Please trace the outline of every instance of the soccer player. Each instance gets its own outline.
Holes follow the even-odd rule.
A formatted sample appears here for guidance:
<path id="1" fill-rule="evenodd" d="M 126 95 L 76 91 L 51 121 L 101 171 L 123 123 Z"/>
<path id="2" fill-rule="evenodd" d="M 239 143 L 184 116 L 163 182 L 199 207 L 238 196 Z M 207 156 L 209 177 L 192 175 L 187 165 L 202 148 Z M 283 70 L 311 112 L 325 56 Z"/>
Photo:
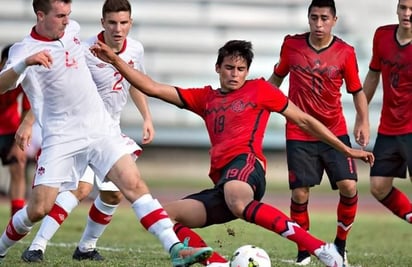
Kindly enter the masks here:
<path id="1" fill-rule="evenodd" d="M 373 163 L 374 158 L 372 153 L 361 150 L 353 149 L 346 145 L 316 119 L 296 107 L 279 89 L 263 79 L 246 80 L 253 57 L 252 45 L 249 41 L 231 40 L 219 49 L 215 69 L 219 76 L 220 88 L 215 89 L 210 86 L 199 88 L 182 88 L 156 82 L 143 73 L 132 68 L 103 43 L 99 42 L 91 48 L 92 52 L 101 59 L 114 65 L 125 78 L 135 87 L 150 96 L 158 98 L 199 115 L 204 120 L 211 143 L 211 163 L 209 175 L 215 187 L 188 196 L 180 200 L 164 204 L 170 217 L 183 226 L 195 228 L 224 223 L 239 218 L 274 232 L 307 248 L 310 253 L 315 255 L 327 266 L 342 266 L 343 259 L 334 245 L 315 238 L 278 209 L 260 201 L 265 193 L 265 181 L 266 159 L 263 153 L 262 143 L 265 130 L 271 112 L 277 112 L 318 138 L 333 146 L 347 156 L 361 159 Z M 191 238 L 189 243 L 204 244 L 201 239 Z M 183 231 L 180 233 L 191 236 Z"/>
<path id="2" fill-rule="evenodd" d="M 122 195 L 118 188 L 111 182 L 100 182 L 100 178 L 95 179 L 93 171 L 89 167 L 85 174 L 80 180 L 78 188 L 74 191 L 66 191 L 59 193 L 55 203 L 48 215 L 43 219 L 42 224 L 31 244 L 22 254 L 22 259 L 27 262 L 41 262 L 48 242 L 71 212 L 93 189 L 94 179 L 100 191 L 99 195 L 95 200 L 89 212 L 87 224 L 80 242 L 73 255 L 73 259 L 80 260 L 86 259 L 99 261 L 104 259 L 96 249 L 97 240 L 104 232 L 122 199 Z M 143 118 L 143 145 L 151 142 L 154 136 L 154 129 L 149 108 L 144 94 L 137 90 L 130 87 L 130 85 L 110 64 L 106 64 L 88 52 L 87 63 L 100 95 L 104 102 L 105 106 L 115 121 L 120 135 L 120 120 L 121 112 L 127 101 L 129 91 L 132 98 Z M 141 43 L 131 38 L 127 37 L 132 25 L 131 6 L 128 0 L 106 0 L 103 6 L 101 24 L 104 30 L 86 41 L 86 49 L 100 39 L 107 44 L 125 60 L 139 70 L 144 71 L 144 51 Z M 141 148 L 131 139 L 125 136 L 124 140 L 128 147 L 131 154 L 136 157 L 140 154 Z M 32 129 L 29 124 L 27 130 Z M 29 135 L 29 133 L 20 133 L 24 135 Z"/>
<path id="3" fill-rule="evenodd" d="M 20 86 L 16 89 L 0 96 L 0 156 L 3 165 L 8 167 L 10 175 L 10 182 L 8 195 L 10 200 L 11 214 L 12 215 L 18 210 L 22 208 L 25 204 L 26 184 L 26 164 L 27 158 L 25 152 L 19 149 L 15 141 L 15 134 L 20 123 L 21 119 L 30 108 L 30 104 L 26 96 Z M 0 70 L 2 69 L 8 59 L 8 55 L 11 45 L 8 45 L 2 49 L 1 53 Z M 19 101 L 21 101 L 21 108 L 19 108 Z M 22 96 L 22 100 L 18 99 Z"/>
<path id="4" fill-rule="evenodd" d="M 412 78 L 411 74 L 412 68 L 411 62 L 412 54 L 412 0 L 399 0 L 397 6 L 398 23 L 396 24 L 382 26 L 377 28 L 374 35 L 372 55 L 369 66 L 369 70 L 364 81 L 364 89 L 369 103 L 372 99 L 382 76 L 383 100 L 380 122 L 373 152 L 376 156 L 377 161 L 370 171 L 370 189 L 372 194 L 378 201 L 395 215 L 409 223 L 412 223 L 412 206 L 410 198 L 398 188 L 393 185 L 395 177 L 405 179 L 409 170 L 409 178 L 412 174 Z"/>
<path id="5" fill-rule="evenodd" d="M 77 22 L 69 19 L 71 4 L 71 0 L 33 0 L 33 7 L 37 20 L 29 36 L 11 47 L 8 62 L 0 75 L 0 93 L 4 93 L 20 82 L 31 103 L 33 113 L 42 130 L 42 145 L 33 184 L 33 188 L 27 206 L 16 212 L 9 222 L 0 238 L 0 260 L 4 259 L 8 249 L 29 233 L 35 223 L 41 220 L 51 209 L 59 192 L 76 189 L 79 179 L 89 165 L 100 179 L 104 178 L 113 182 L 132 205 L 133 210 L 141 224 L 159 239 L 165 250 L 170 253 L 172 266 L 189 266 L 210 256 L 212 249 L 208 247 L 204 248 L 192 248 L 181 242 L 173 231 L 173 224 L 168 215 L 157 200 L 153 199 L 147 186 L 143 180 L 123 138 L 118 131 L 118 127 L 107 111 L 103 101 L 98 92 L 86 62 L 86 51 L 79 38 L 80 27 Z"/>
<path id="6" fill-rule="evenodd" d="M 306 33 L 286 36 L 282 45 L 279 62 L 274 66 L 273 74 L 268 80 L 278 87 L 289 73 L 289 99 L 304 111 L 318 119 L 335 135 L 346 145 L 351 146 L 341 100 L 341 85 L 345 82 L 347 93 L 351 94 L 357 114 L 354 129 L 354 136 L 356 141 L 361 147 L 365 147 L 369 141 L 369 119 L 367 101 L 359 78 L 357 61 L 354 48 L 336 36 L 331 33 L 337 21 L 336 9 L 334 0 L 313 0 L 308 9 L 308 18 L 310 31 Z M 328 176 L 331 188 L 339 191 L 339 202 L 337 206 L 337 228 L 334 243 L 347 264 L 346 251 L 346 240 L 356 217 L 358 202 L 356 165 L 354 160 L 318 138 L 310 135 L 303 131 L 292 121 L 288 120 L 286 126 L 286 142 L 287 160 L 289 175 L 289 186 L 291 193 L 290 216 L 295 221 L 305 230 L 309 232 L 310 222 L 308 209 L 310 188 L 320 184 L 325 171 Z M 304 246 L 298 246 L 296 265 L 306 265 L 310 263 L 310 254 Z"/>

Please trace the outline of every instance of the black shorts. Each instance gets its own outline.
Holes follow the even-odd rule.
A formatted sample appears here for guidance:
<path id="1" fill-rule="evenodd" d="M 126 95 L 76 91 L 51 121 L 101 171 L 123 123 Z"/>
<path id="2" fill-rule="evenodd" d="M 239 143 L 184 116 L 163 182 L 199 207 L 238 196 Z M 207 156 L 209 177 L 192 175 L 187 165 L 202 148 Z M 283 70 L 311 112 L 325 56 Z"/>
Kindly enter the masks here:
<path id="1" fill-rule="evenodd" d="M 254 155 L 250 155 L 242 154 L 230 162 L 222 171 L 220 176 L 221 178 L 214 188 L 204 190 L 200 192 L 185 197 L 185 199 L 194 199 L 202 202 L 205 207 L 207 215 L 207 219 L 206 223 L 203 227 L 215 224 L 221 224 L 233 220 L 238 218 L 232 214 L 225 201 L 223 185 L 230 180 L 240 180 L 249 184 L 252 188 L 254 192 L 254 199 L 260 201 L 263 197 L 265 192 L 266 184 L 265 172 L 260 163 L 256 159 Z M 250 159 L 253 157 L 252 162 Z"/>
<path id="2" fill-rule="evenodd" d="M 371 168 L 370 173 L 371 176 L 395 177 L 402 178 L 406 178 L 407 168 L 410 176 L 412 173 L 412 134 L 401 135 L 393 136 L 378 134 L 376 140 L 373 151 L 375 158 L 374 164 Z"/>
<path id="3" fill-rule="evenodd" d="M 357 181 L 357 173 L 356 164 L 353 158 L 348 158 L 341 152 L 321 141 L 301 141 L 287 140 L 286 144 L 289 179 L 289 188 L 292 189 L 303 187 L 312 187 L 321 183 L 324 171 L 326 172 L 332 189 L 334 190 L 338 189 L 336 182 L 347 179 Z M 347 135 L 337 137 L 348 146 L 351 146 L 348 134 Z"/>
<path id="4" fill-rule="evenodd" d="M 8 156 L 14 144 L 15 140 L 15 134 L 7 134 L 5 135 L 0 135 L 0 155 L 2 162 L 3 165 L 8 165 L 12 163 L 17 162 L 17 159 L 14 157 L 10 158 L 12 159 L 7 159 Z"/>

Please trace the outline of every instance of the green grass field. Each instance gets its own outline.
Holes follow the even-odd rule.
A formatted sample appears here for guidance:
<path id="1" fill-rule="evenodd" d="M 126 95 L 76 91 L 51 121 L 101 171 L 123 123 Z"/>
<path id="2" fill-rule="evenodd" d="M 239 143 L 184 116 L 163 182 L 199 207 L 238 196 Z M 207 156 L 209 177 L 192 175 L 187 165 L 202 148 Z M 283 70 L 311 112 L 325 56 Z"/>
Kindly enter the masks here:
<path id="1" fill-rule="evenodd" d="M 45 259 L 41 266 L 113 266 L 164 267 L 171 266 L 168 254 L 164 252 L 158 240 L 140 226 L 128 204 L 122 205 L 115 214 L 112 222 L 98 243 L 98 249 L 106 259 L 104 262 L 79 262 L 71 260 L 72 254 L 81 236 L 90 204 L 84 203 L 74 210 L 50 243 L 45 254 Z M 349 237 L 347 245 L 349 262 L 353 266 L 371 267 L 412 266 L 412 256 L 410 252 L 412 237 L 411 225 L 394 216 L 371 198 L 368 189 L 368 180 L 363 169 L 358 186 L 360 202 L 358 215 Z M 229 257 L 239 247 L 246 244 L 253 244 L 264 248 L 271 258 L 273 267 L 294 266 L 291 262 L 296 254 L 296 247 L 294 243 L 255 225 L 238 220 L 230 223 L 197 230 L 208 244 L 223 255 Z M 211 185 L 207 177 L 207 160 L 202 160 L 206 166 L 202 166 L 193 163 L 195 156 L 185 151 L 187 158 L 191 159 L 191 163 L 170 161 L 166 153 L 148 153 L 138 163 L 144 177 L 151 177 L 147 181 L 154 195 L 164 199 L 167 192 L 169 198 L 177 199 L 189 192 L 196 192 Z M 321 186 L 312 189 L 310 204 L 311 233 L 320 238 L 330 242 L 334 240 L 336 229 L 336 210 L 337 192 L 332 192 L 325 181 Z M 274 164 L 271 156 L 270 176 L 264 201 L 271 203 L 287 213 L 290 197 L 285 176 L 284 163 L 277 160 Z M 37 224 L 31 234 L 11 248 L 1 267 L 9 267 L 29 266 L 20 259 L 21 254 L 28 246 L 39 226 Z M 9 219 L 9 202 L 3 201 L 0 207 L 0 232 L 4 229 Z M 410 192 L 410 182 L 397 179 L 397 185 L 405 192 Z M 314 257 L 310 266 L 322 266 Z M 164 159 L 160 159 L 158 155 L 166 155 Z M 173 164 L 177 170 L 172 170 Z"/>
<path id="2" fill-rule="evenodd" d="M 89 206 L 82 203 L 71 215 L 51 242 L 45 254 L 45 261 L 40 266 L 137 266 L 141 267 L 170 266 L 168 254 L 163 251 L 159 242 L 139 225 L 130 208 L 126 205 L 121 207 L 115 215 L 112 222 L 98 244 L 98 249 L 106 259 L 103 263 L 83 262 L 72 261 L 71 256 L 81 235 Z M 389 214 L 386 210 L 382 209 L 381 212 L 359 213 L 347 244 L 349 261 L 354 266 L 412 266 L 412 256 L 409 250 L 412 237 L 410 225 Z M 198 231 L 210 245 L 225 256 L 229 256 L 238 247 L 245 244 L 252 244 L 265 248 L 272 260 L 272 266 L 293 266 L 290 262 L 294 257 L 296 252 L 294 243 L 268 231 L 239 220 L 223 225 L 214 226 L 206 229 L 198 229 Z M 320 238 L 331 241 L 335 233 L 335 216 L 333 210 L 317 211 L 311 212 L 311 232 Z M 28 266 L 20 258 L 21 254 L 28 245 L 38 227 L 38 224 L 32 233 L 15 246 L 11 248 L 2 266 Z M 2 230 L 8 220 L 8 207 L 4 205 L 0 209 L 0 225 Z M 322 266 L 315 258 L 310 266 Z"/>

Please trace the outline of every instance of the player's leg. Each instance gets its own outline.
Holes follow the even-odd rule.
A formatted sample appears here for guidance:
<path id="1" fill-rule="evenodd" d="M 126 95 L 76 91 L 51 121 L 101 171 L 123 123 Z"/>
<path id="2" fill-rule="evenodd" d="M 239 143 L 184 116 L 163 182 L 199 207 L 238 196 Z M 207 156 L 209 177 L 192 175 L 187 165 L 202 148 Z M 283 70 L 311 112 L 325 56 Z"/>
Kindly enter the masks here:
<path id="1" fill-rule="evenodd" d="M 358 204 L 357 179 L 357 171 L 355 159 L 346 157 L 344 154 L 324 143 L 321 142 L 319 150 L 322 157 L 322 161 L 325 165 L 325 169 L 329 178 L 330 183 L 333 190 L 339 190 L 339 202 L 337 208 L 337 228 L 334 243 L 338 249 L 339 253 L 343 256 L 346 261 L 345 265 L 348 265 L 346 251 L 346 241 L 356 217 Z M 343 143 L 350 147 L 351 145 L 350 140 L 348 135 L 338 137 Z"/>
<path id="2" fill-rule="evenodd" d="M 77 207 L 80 202 L 89 195 L 93 187 L 94 173 L 89 166 L 80 180 L 79 184 L 77 189 L 72 191 L 64 191 L 59 193 L 53 206 L 49 213 L 44 217 L 40 227 L 30 246 L 24 251 L 21 257 L 25 262 L 41 262 L 48 243 L 75 207 Z"/>
<path id="3" fill-rule="evenodd" d="M 14 138 L 14 134 L 8 134 L 6 135 L 0 135 L 0 155 L 2 162 L 4 166 L 8 167 L 10 175 L 10 182 L 8 195 L 10 200 L 11 214 L 12 215 L 18 210 L 24 207 L 25 203 L 26 183 L 25 174 L 26 164 L 27 158 L 24 151 L 17 147 Z"/>
<path id="4" fill-rule="evenodd" d="M 412 172 L 412 133 L 404 136 L 386 136 L 378 134 L 374 148 L 375 162 L 370 171 L 370 189 L 371 193 L 377 200 L 394 214 L 409 223 L 412 223 L 412 206 L 411 201 L 407 195 L 393 185 L 394 177 L 406 178 L 406 173 L 408 168 L 410 175 Z"/>
<path id="5" fill-rule="evenodd" d="M 208 247 L 205 241 L 194 231 L 189 228 L 200 228 L 212 224 L 226 222 L 235 219 L 226 209 L 222 210 L 222 206 L 226 207 L 225 205 L 223 193 L 216 189 L 209 189 L 196 194 L 189 195 L 183 199 L 166 203 L 163 205 L 173 222 L 175 222 L 174 229 L 175 233 L 182 242 L 185 238 L 189 237 L 189 245 L 193 247 Z M 206 266 L 229 266 L 228 260 L 215 251 L 208 259 L 200 263 Z M 213 218 L 218 218 L 219 220 L 208 222 L 206 217 Z M 227 215 L 230 215 L 230 219 L 226 219 Z M 208 217 L 207 214 L 213 214 Z M 188 209 L 192 212 L 187 212 Z"/>
<path id="6" fill-rule="evenodd" d="M 73 259 L 80 260 L 91 260 L 100 261 L 104 259 L 96 249 L 96 243 L 103 233 L 111 221 L 113 215 L 122 200 L 123 196 L 114 184 L 110 182 L 108 183 L 104 182 L 103 185 L 98 187 L 106 191 L 101 190 L 100 193 L 95 200 L 90 208 L 86 226 L 79 243 L 73 255 Z M 112 191 L 108 191 L 112 185 Z"/>
<path id="7" fill-rule="evenodd" d="M 105 152 L 105 156 L 110 157 L 110 159 L 96 160 L 101 158 L 101 154 L 94 162 L 98 166 L 99 164 L 100 173 L 96 174 L 100 177 L 105 177 L 104 169 L 108 166 L 112 166 L 106 176 L 120 189 L 126 199 L 130 202 L 135 213 L 140 222 L 145 228 L 159 239 L 165 250 L 171 254 L 173 266 L 186 266 L 205 259 L 209 257 L 212 252 L 212 248 L 190 248 L 180 242 L 173 230 L 173 224 L 164 209 L 156 199 L 153 199 L 146 184 L 141 178 L 140 173 L 132 157 L 128 154 L 119 157 L 122 153 L 120 146 L 112 146 L 109 151 L 114 152 L 109 154 Z M 107 145 L 110 143 L 106 142 L 100 145 Z M 117 158 L 113 166 L 113 158 Z"/>
<path id="8" fill-rule="evenodd" d="M 27 235 L 30 231 L 35 223 L 41 220 L 50 210 L 54 202 L 59 190 L 59 185 L 45 185 L 41 184 L 33 187 L 27 206 L 17 212 L 10 220 L 0 239 L 0 257 L 4 257 L 10 247 Z"/>
<path id="9" fill-rule="evenodd" d="M 73 259 L 78 260 L 90 260 L 99 261 L 104 259 L 97 250 L 96 247 L 97 242 L 111 221 L 112 217 L 123 198 L 123 196 L 117 187 L 112 182 L 99 179 L 100 178 L 95 177 L 95 187 L 99 189 L 99 194 L 93 203 L 89 211 L 87 222 L 80 241 L 73 254 Z M 141 147 L 134 142 L 134 140 L 124 135 L 121 135 L 123 144 L 127 148 L 126 151 L 132 155 L 133 160 L 136 160 L 142 151 Z"/>
<path id="10" fill-rule="evenodd" d="M 287 160 L 289 175 L 288 179 L 291 192 L 290 217 L 294 221 L 300 225 L 302 229 L 309 232 L 310 228 L 310 220 L 308 208 L 310 191 L 310 187 L 320 184 L 321 179 L 323 172 L 323 167 L 320 161 L 317 142 L 306 142 L 289 140 L 286 142 Z M 310 263 L 311 259 L 309 251 L 303 246 L 298 243 L 297 248 L 298 250 L 295 263 L 302 266 Z"/>
<path id="11" fill-rule="evenodd" d="M 258 225 L 264 228 L 274 232 L 306 248 L 312 254 L 317 256 L 322 262 L 328 266 L 342 266 L 343 259 L 337 250 L 334 244 L 329 244 L 311 235 L 288 217 L 280 210 L 270 205 L 260 202 L 263 196 L 265 189 L 265 173 L 260 163 L 256 160 L 254 155 L 242 155 L 233 160 L 222 175 L 221 183 L 224 183 L 224 194 L 227 205 L 232 214 L 237 217 Z"/>

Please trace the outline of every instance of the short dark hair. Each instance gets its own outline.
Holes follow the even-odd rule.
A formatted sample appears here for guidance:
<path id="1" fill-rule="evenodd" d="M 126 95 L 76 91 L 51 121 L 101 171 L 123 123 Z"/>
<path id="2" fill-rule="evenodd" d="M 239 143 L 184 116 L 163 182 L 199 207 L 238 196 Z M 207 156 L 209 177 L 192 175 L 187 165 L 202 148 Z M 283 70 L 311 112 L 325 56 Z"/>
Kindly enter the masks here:
<path id="1" fill-rule="evenodd" d="M 33 2 L 32 4 L 34 12 L 36 13 L 39 11 L 41 11 L 45 13 L 46 14 L 48 14 L 52 8 L 52 3 L 55 2 L 59 2 L 70 3 L 73 1 L 71 0 L 33 0 Z"/>
<path id="2" fill-rule="evenodd" d="M 1 51 L 0 65 L 0 69 L 4 66 L 8 58 L 10 48 L 12 45 L 13 44 L 9 44 L 5 46 Z"/>
<path id="3" fill-rule="evenodd" d="M 102 17 L 106 17 L 105 16 L 106 13 L 117 12 L 125 11 L 130 13 L 131 16 L 131 10 L 132 10 L 130 2 L 127 0 L 106 0 L 103 5 L 102 10 Z"/>
<path id="4" fill-rule="evenodd" d="M 310 13 L 312 8 L 315 7 L 321 7 L 319 8 L 325 7 L 329 7 L 331 10 L 332 15 L 335 17 L 336 15 L 336 10 L 335 1 L 333 0 L 312 0 L 311 4 L 309 5 L 308 12 L 308 16 Z"/>
<path id="5" fill-rule="evenodd" d="M 219 49 L 217 58 L 216 65 L 220 66 L 222 63 L 225 57 L 230 56 L 240 57 L 245 59 L 247 63 L 248 70 L 252 62 L 254 55 L 252 45 L 252 43 L 248 41 L 240 40 L 229 40 L 224 46 Z"/>

